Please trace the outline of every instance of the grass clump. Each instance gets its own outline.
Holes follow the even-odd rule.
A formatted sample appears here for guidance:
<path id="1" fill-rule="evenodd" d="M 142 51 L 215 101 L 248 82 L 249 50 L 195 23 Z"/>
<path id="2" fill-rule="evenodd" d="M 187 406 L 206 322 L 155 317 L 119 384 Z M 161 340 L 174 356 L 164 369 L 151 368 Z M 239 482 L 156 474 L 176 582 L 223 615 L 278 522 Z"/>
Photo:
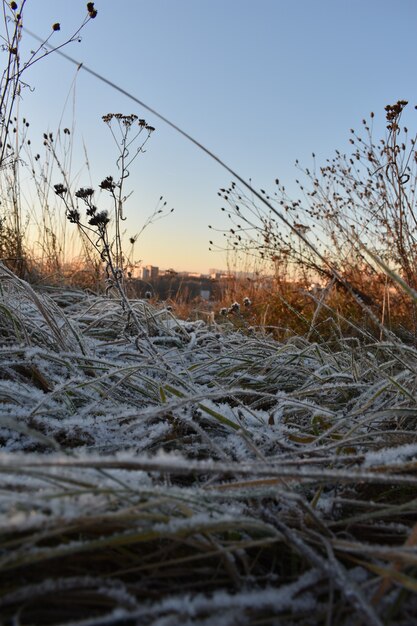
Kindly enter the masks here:
<path id="1" fill-rule="evenodd" d="M 299 337 L 282 343 L 256 332 L 251 336 L 200 322 L 184 322 L 142 300 L 130 301 L 141 328 L 140 334 L 116 299 L 56 288 L 40 294 L 3 267 L 1 277 L 1 453 L 0 604 L 4 623 L 43 624 L 208 623 L 347 624 L 358 618 L 373 624 L 405 624 L 415 610 L 415 456 L 417 452 L 415 388 L 416 349 L 397 343 L 341 341 L 337 351 Z"/>

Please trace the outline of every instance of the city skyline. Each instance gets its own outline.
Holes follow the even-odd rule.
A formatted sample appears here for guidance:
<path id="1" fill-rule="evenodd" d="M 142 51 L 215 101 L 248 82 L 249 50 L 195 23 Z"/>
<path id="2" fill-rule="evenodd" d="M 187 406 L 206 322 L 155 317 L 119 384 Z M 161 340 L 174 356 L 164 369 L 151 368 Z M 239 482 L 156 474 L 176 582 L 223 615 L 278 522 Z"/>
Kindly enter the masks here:
<path id="1" fill-rule="evenodd" d="M 244 272 L 214 268 L 210 268 L 205 272 L 200 272 L 186 269 L 180 270 L 176 270 L 171 267 L 161 267 L 150 264 L 144 263 L 136 266 L 129 267 L 129 275 L 133 278 L 139 278 L 143 280 L 156 279 L 161 276 L 171 275 L 186 276 L 192 278 L 206 278 L 219 279 L 236 275 L 246 275 L 250 272 Z"/>

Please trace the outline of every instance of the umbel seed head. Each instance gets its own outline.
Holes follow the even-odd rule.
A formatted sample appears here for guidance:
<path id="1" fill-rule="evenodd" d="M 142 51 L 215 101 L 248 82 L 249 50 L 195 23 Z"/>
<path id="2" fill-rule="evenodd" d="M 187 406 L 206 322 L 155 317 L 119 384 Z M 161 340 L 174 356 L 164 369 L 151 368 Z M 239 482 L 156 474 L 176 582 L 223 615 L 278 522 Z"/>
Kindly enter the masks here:
<path id="1" fill-rule="evenodd" d="M 94 214 L 91 218 L 88 223 L 93 226 L 105 226 L 109 223 L 110 219 L 109 219 L 107 211 L 101 211 L 101 212 Z"/>
<path id="2" fill-rule="evenodd" d="M 91 188 L 81 188 L 75 192 L 75 196 L 78 198 L 85 199 L 90 197 L 94 194 L 94 190 Z"/>
<path id="3" fill-rule="evenodd" d="M 59 183 L 60 184 L 55 184 L 54 187 L 55 193 L 60 196 L 61 196 L 67 192 L 67 189 L 63 184 Z"/>
<path id="4" fill-rule="evenodd" d="M 107 176 L 99 185 L 100 189 L 112 191 L 115 189 L 116 185 L 114 181 L 112 176 Z"/>

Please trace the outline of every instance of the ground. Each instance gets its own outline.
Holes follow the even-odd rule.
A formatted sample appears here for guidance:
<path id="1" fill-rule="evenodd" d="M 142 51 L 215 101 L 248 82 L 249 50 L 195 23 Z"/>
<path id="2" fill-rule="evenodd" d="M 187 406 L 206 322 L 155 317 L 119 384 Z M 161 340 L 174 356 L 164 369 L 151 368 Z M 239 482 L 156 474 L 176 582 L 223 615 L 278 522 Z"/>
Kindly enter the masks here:
<path id="1" fill-rule="evenodd" d="M 75 290 L 32 287 L 0 266 L 0 611 L 5 624 L 74 624 L 231 625 L 252 624 L 291 625 L 412 624 L 417 607 L 416 544 L 416 350 L 395 340 L 386 343 L 341 339 L 336 350 L 298 337 L 280 344 L 260 330 L 249 334 L 227 325 L 177 320 L 172 312 L 143 300 L 132 301 L 130 314 L 118 299 Z"/>

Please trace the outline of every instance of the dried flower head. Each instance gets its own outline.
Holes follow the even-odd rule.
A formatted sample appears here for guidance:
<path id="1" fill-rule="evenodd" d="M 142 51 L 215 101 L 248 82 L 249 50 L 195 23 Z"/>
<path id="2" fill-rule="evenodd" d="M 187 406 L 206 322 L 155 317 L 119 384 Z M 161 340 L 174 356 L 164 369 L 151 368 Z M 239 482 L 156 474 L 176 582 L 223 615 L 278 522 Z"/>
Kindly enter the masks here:
<path id="1" fill-rule="evenodd" d="M 238 313 L 240 310 L 240 304 L 237 302 L 235 302 L 231 305 L 230 310 L 231 312 Z"/>
<path id="2" fill-rule="evenodd" d="M 129 114 L 131 115 L 124 115 L 121 120 L 124 125 L 128 127 L 130 127 L 138 118 L 138 116 L 134 114 Z"/>
<path id="3" fill-rule="evenodd" d="M 52 30 L 55 31 L 59 31 L 60 29 L 60 23 L 54 23 L 52 26 Z"/>
<path id="4" fill-rule="evenodd" d="M 86 215 L 89 216 L 93 216 L 95 215 L 97 211 L 97 207 L 96 206 L 91 204 L 92 205 L 89 205 L 86 211 Z"/>
<path id="5" fill-rule="evenodd" d="M 152 295 L 153 294 L 149 291 L 146 291 L 145 294 L 145 298 L 149 300 L 150 298 L 151 300 Z"/>
<path id="6" fill-rule="evenodd" d="M 72 223 L 80 224 L 80 214 L 78 210 L 74 209 L 69 209 L 71 210 L 68 210 L 66 215 L 68 220 Z"/>
<path id="7" fill-rule="evenodd" d="M 57 184 L 55 184 L 54 187 L 55 193 L 60 196 L 61 196 L 67 192 L 67 188 L 61 183 Z M 40 155 L 36 155 L 35 160 L 37 156 L 38 158 L 39 156 Z"/>
<path id="8" fill-rule="evenodd" d="M 250 307 L 252 304 L 252 302 L 249 297 L 245 297 L 243 300 L 243 303 L 245 307 Z"/>
<path id="9" fill-rule="evenodd" d="M 108 216 L 108 212 L 106 211 L 102 211 L 98 213 L 95 213 L 91 218 L 88 223 L 93 226 L 99 226 L 103 227 L 107 225 L 108 224 L 110 220 Z"/>
<path id="10" fill-rule="evenodd" d="M 85 199 L 90 197 L 94 194 L 94 190 L 91 188 L 81 188 L 75 192 L 75 196 L 78 198 Z"/>
<path id="11" fill-rule="evenodd" d="M 16 2 L 12 1 L 10 4 L 10 8 L 13 10 L 17 10 L 18 6 Z"/>
<path id="12" fill-rule="evenodd" d="M 387 105 L 385 108 L 387 121 L 393 121 L 400 116 L 400 115 L 405 107 L 408 103 L 408 101 L 404 100 L 399 100 L 393 105 Z"/>
<path id="13" fill-rule="evenodd" d="M 112 191 L 115 189 L 116 185 L 114 181 L 112 176 L 107 176 L 99 185 L 100 189 Z"/>
<path id="14" fill-rule="evenodd" d="M 87 5 L 87 10 L 89 14 L 89 17 L 93 19 L 97 16 L 97 11 L 94 7 L 94 3 L 92 2 L 88 2 Z"/>

